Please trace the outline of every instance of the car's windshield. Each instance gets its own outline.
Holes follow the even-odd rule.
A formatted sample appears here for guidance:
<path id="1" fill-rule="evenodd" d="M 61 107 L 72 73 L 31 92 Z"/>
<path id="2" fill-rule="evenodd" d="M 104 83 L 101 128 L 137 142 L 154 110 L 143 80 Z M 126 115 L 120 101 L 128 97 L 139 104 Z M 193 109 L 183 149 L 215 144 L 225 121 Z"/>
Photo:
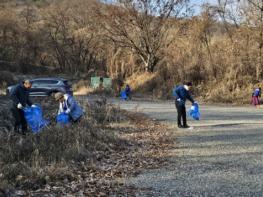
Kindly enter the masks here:
<path id="1" fill-rule="evenodd" d="M 53 85 L 58 84 L 58 81 L 56 80 L 36 80 L 32 81 L 32 84 L 35 85 Z"/>

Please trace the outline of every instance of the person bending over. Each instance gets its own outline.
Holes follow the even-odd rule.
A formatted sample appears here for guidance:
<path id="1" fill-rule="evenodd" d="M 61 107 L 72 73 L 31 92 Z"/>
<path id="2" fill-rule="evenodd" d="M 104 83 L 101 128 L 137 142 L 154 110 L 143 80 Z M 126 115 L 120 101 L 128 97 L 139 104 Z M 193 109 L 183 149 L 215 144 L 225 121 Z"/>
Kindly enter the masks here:
<path id="1" fill-rule="evenodd" d="M 63 113 L 65 113 L 69 115 L 71 121 L 75 123 L 76 122 L 80 121 L 81 118 L 83 114 L 83 111 L 74 98 L 74 97 L 68 94 L 65 94 L 61 92 L 59 92 L 54 95 L 56 101 L 59 101 L 59 107 L 58 114 Z"/>
<path id="2" fill-rule="evenodd" d="M 12 102 L 11 111 L 15 121 L 14 122 L 14 130 L 16 133 L 20 133 L 21 130 L 24 135 L 26 131 L 27 133 L 27 124 L 26 120 L 24 116 L 23 108 L 27 107 L 28 106 L 34 107 L 36 105 L 32 105 L 32 103 L 29 98 L 29 89 L 30 89 L 32 85 L 30 81 L 28 80 L 24 80 L 22 83 L 18 84 L 11 90 L 10 94 Z"/>
<path id="3" fill-rule="evenodd" d="M 179 128 L 190 128 L 189 124 L 188 126 L 187 124 L 186 113 L 186 109 L 185 104 L 187 99 L 193 104 L 195 103 L 194 99 L 192 97 L 189 92 L 192 87 L 192 83 L 190 82 L 188 82 L 183 85 L 180 85 L 175 88 L 173 93 L 175 97 L 175 104 L 177 111 L 177 124 Z M 181 119 L 183 121 L 183 125 L 181 121 Z"/>

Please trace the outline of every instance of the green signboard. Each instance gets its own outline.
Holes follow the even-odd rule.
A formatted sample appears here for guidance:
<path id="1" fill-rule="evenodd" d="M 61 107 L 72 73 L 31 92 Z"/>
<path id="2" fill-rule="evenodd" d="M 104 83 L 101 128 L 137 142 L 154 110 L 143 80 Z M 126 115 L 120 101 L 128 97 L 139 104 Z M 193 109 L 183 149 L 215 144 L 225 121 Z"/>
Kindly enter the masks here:
<path id="1" fill-rule="evenodd" d="M 91 77 L 91 87 L 95 89 L 99 87 L 101 83 L 103 85 L 101 86 L 108 89 L 112 87 L 112 79 L 110 78 L 94 77 Z"/>
<path id="2" fill-rule="evenodd" d="M 100 77 L 91 77 L 91 87 L 94 88 L 94 89 L 99 87 L 100 81 Z"/>
<path id="3" fill-rule="evenodd" d="M 112 79 L 110 78 L 103 78 L 103 87 L 108 89 L 112 87 Z"/>

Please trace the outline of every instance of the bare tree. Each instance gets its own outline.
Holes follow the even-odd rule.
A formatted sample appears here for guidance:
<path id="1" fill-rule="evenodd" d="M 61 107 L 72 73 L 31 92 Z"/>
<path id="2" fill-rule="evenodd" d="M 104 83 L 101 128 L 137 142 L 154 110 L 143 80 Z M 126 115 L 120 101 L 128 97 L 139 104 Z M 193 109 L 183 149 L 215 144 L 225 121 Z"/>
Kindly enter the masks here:
<path id="1" fill-rule="evenodd" d="M 163 57 L 163 49 L 171 43 L 168 36 L 168 31 L 169 17 L 174 16 L 178 16 L 184 5 L 185 1 L 183 0 L 119 0 L 115 5 L 107 6 L 107 9 L 101 9 L 99 13 L 102 18 L 102 23 L 103 27 L 106 31 L 105 37 L 117 46 L 126 48 L 139 56 L 143 63 L 145 70 L 152 73 L 157 65 Z"/>
<path id="2" fill-rule="evenodd" d="M 98 34 L 95 33 L 94 25 L 91 19 L 92 16 L 85 14 L 87 10 L 91 10 L 90 9 L 86 2 L 80 1 L 73 2 L 65 1 L 60 4 L 52 6 L 47 10 L 45 18 L 45 30 L 47 35 L 50 42 L 50 48 L 52 49 L 53 53 L 58 65 L 61 70 L 68 70 L 72 72 L 76 72 L 82 70 L 89 70 L 91 66 L 94 62 L 96 58 L 97 48 L 99 47 L 98 40 Z"/>

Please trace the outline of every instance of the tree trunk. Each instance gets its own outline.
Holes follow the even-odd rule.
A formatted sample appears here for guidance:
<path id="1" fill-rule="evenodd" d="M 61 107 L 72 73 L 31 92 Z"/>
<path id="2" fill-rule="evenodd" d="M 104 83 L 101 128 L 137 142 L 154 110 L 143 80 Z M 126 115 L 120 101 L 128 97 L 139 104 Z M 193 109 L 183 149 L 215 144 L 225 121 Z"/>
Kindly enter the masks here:
<path id="1" fill-rule="evenodd" d="M 145 65 L 145 71 L 148 72 L 153 73 L 156 66 L 159 61 L 159 58 L 155 57 L 153 57 L 150 55 L 148 55 L 146 60 L 141 56 L 142 59 Z"/>

